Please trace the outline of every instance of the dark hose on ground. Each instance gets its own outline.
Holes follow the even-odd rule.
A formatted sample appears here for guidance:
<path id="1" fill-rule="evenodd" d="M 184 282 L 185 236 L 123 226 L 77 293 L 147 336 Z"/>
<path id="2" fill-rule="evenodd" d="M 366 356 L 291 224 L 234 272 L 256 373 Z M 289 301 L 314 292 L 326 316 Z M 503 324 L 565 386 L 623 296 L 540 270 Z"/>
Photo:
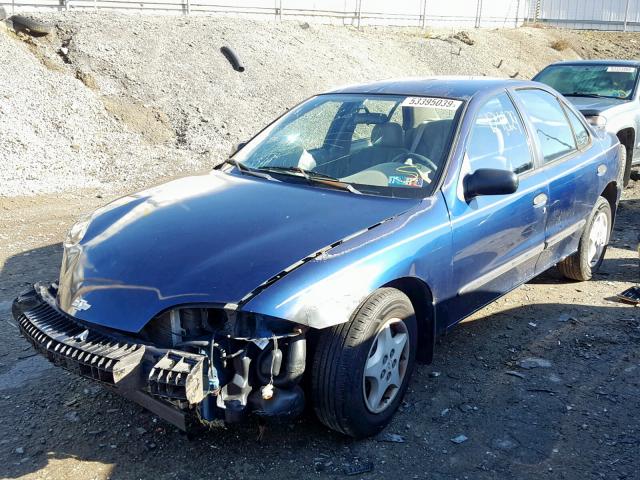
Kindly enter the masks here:
<path id="1" fill-rule="evenodd" d="M 245 67 L 237 54 L 232 48 L 227 46 L 223 46 L 220 50 L 230 63 L 234 69 L 239 72 L 244 72 Z"/>

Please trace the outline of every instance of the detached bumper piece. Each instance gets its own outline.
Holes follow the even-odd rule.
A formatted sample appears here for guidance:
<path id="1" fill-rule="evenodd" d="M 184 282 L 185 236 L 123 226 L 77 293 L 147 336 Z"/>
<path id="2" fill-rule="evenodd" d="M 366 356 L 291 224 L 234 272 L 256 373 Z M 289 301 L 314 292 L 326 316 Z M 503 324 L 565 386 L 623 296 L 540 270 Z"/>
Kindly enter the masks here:
<path id="1" fill-rule="evenodd" d="M 22 333 L 37 351 L 41 353 L 55 364 L 78 374 L 112 386 L 119 386 L 125 382 L 134 387 L 140 385 L 140 364 L 145 352 L 145 345 L 120 343 L 84 328 L 55 311 L 44 302 L 34 308 L 22 313 L 17 320 Z"/>
<path id="2" fill-rule="evenodd" d="M 148 378 L 149 390 L 152 395 L 173 400 L 186 401 L 190 404 L 200 403 L 204 398 L 203 378 L 204 357 L 200 355 L 191 355 L 185 352 L 168 351 L 152 368 Z"/>

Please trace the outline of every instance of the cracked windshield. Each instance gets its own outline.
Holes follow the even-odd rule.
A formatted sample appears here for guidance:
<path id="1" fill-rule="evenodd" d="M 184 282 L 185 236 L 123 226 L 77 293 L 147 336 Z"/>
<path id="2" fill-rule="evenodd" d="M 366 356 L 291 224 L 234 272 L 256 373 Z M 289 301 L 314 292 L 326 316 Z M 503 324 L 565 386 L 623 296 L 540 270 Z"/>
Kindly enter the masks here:
<path id="1" fill-rule="evenodd" d="M 455 99 L 388 95 L 329 94 L 315 97 L 297 107 L 265 130 L 235 155 L 234 159 L 251 169 L 261 171 L 285 181 L 287 177 L 298 177 L 312 184 L 348 186 L 353 192 L 400 197 L 423 197 L 429 195 L 444 167 L 463 102 Z"/>

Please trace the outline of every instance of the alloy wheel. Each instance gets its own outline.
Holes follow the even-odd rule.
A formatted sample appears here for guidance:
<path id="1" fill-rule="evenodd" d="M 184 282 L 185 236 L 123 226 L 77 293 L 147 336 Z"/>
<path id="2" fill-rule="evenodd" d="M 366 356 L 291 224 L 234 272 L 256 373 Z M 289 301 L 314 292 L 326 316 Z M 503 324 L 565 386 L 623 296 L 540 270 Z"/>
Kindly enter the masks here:
<path id="1" fill-rule="evenodd" d="M 407 369 L 410 347 L 408 330 L 403 321 L 397 318 L 392 318 L 384 323 L 378 331 L 370 349 L 365 366 L 363 377 L 363 390 L 365 403 L 369 411 L 373 413 L 379 413 L 385 410 L 393 401 L 397 395 L 403 382 Z"/>

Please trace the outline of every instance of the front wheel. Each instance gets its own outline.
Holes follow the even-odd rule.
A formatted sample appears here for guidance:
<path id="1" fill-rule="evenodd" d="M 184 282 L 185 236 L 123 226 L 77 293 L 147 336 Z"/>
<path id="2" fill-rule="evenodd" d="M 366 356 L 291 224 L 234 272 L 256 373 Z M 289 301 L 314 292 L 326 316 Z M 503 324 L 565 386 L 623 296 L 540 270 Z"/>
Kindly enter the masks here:
<path id="1" fill-rule="evenodd" d="M 415 361 L 417 345 L 417 325 L 413 307 L 408 297 L 398 289 L 382 288 L 372 294 L 356 311 L 349 322 L 330 328 L 320 333 L 313 361 L 311 376 L 312 399 L 315 411 L 320 421 L 336 431 L 358 438 L 374 435 L 380 431 L 388 424 L 406 392 Z"/>
<path id="2" fill-rule="evenodd" d="M 570 279 L 581 281 L 590 280 L 594 274 L 602 264 L 610 236 L 612 224 L 612 211 L 609 203 L 604 197 L 599 197 L 589 218 L 580 240 L 578 251 L 560 262 L 557 266 L 562 275 Z"/>

